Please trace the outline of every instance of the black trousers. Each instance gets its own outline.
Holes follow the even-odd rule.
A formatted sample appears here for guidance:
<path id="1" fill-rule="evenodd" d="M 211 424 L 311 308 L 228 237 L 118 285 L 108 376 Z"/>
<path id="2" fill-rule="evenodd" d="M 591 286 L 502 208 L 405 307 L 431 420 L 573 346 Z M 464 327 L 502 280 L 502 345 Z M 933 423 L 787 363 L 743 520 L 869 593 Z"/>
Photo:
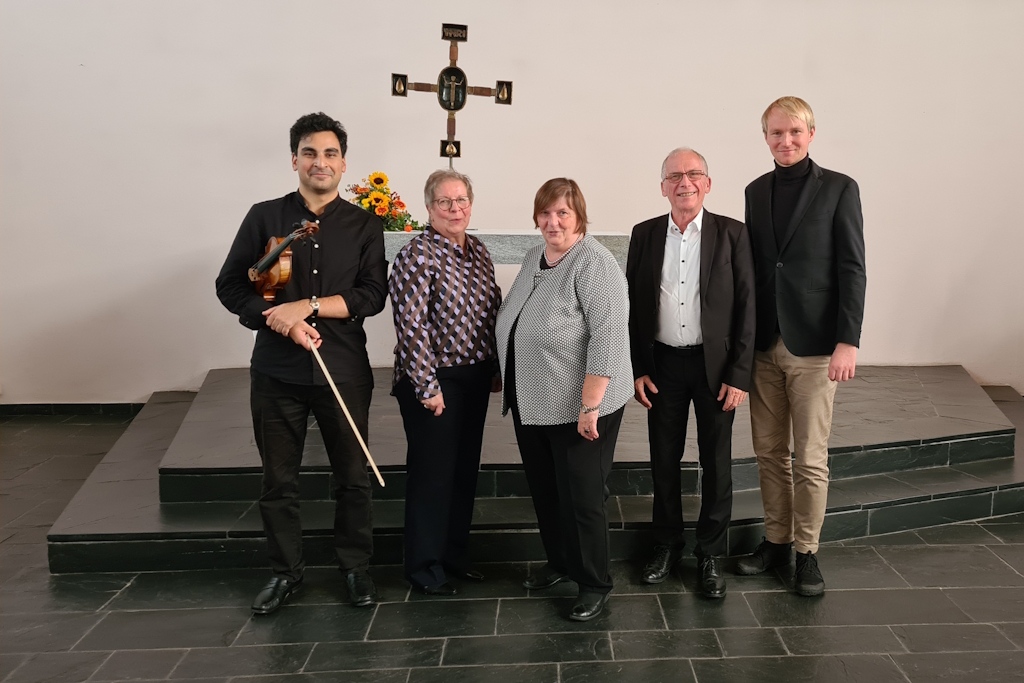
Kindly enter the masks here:
<path id="1" fill-rule="evenodd" d="M 438 417 L 420 403 L 408 378 L 400 380 L 393 392 L 399 404 L 408 443 L 405 521 L 405 577 L 416 587 L 434 587 L 446 581 L 445 567 L 458 572 L 469 569 L 467 551 L 475 497 L 484 426 L 492 380 L 496 370 L 493 363 L 485 363 L 438 369 L 437 373 L 444 399 L 445 411 Z"/>
<path id="2" fill-rule="evenodd" d="M 372 553 L 372 515 L 371 492 L 366 459 L 330 387 L 289 384 L 251 370 L 251 407 L 256 441 L 263 464 L 263 483 L 259 506 L 269 547 L 269 560 L 275 575 L 294 580 L 301 578 L 304 568 L 299 491 L 299 474 L 307 428 L 308 414 L 312 412 L 321 431 L 334 476 L 335 500 L 334 546 L 341 570 L 346 571 L 367 567 Z M 338 388 L 364 439 L 368 438 L 368 414 L 373 385 L 372 375 L 362 381 L 338 383 Z"/>
<path id="3" fill-rule="evenodd" d="M 624 408 L 598 418 L 597 428 L 599 437 L 595 442 L 584 439 L 577 433 L 577 423 L 548 426 L 522 425 L 517 406 L 512 405 L 515 431 L 538 521 L 542 542 L 551 568 L 569 575 L 579 586 L 581 592 L 608 593 L 613 585 L 609 570 L 609 535 L 606 503 L 608 496 L 607 479 L 611 470 L 616 442 Z"/>
<path id="4" fill-rule="evenodd" d="M 724 401 L 717 401 L 718 387 L 713 394 L 707 380 L 703 352 L 687 353 L 656 343 L 654 349 L 657 394 L 647 393 L 653 406 L 648 413 L 648 421 L 654 491 L 653 525 L 657 544 L 679 546 L 683 545 L 683 519 L 681 499 L 680 465 L 683 455 L 690 401 L 696 415 L 699 462 L 702 469 L 701 488 L 701 509 L 696 528 L 697 552 L 717 556 L 728 555 L 727 533 L 732 510 L 731 442 L 735 411 L 722 411 Z"/>

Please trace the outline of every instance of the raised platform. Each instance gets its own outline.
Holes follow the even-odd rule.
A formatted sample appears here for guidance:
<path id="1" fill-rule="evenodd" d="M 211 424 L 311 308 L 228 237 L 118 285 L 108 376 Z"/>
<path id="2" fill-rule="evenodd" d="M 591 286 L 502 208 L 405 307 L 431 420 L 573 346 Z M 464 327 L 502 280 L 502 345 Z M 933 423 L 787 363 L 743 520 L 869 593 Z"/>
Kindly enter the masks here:
<path id="1" fill-rule="evenodd" d="M 144 570 L 262 566 L 264 543 L 255 499 L 259 489 L 259 458 L 252 438 L 246 369 L 212 370 L 198 395 L 183 393 L 155 394 L 48 533 L 50 565 L 53 572 Z M 960 366 L 937 367 L 865 367 L 838 391 L 830 449 L 831 483 L 823 540 L 836 540 L 1024 511 L 1024 466 L 1014 459 L 1014 426 Z M 543 559 L 533 511 L 509 419 L 502 419 L 494 396 L 485 433 L 481 478 L 473 529 L 473 551 L 480 562 Z M 621 559 L 647 550 L 651 505 L 645 411 L 631 401 L 619 437 L 609 503 L 614 556 Z M 379 370 L 371 413 L 370 448 L 385 474 L 387 488 L 375 487 L 376 562 L 386 564 L 401 562 L 405 439 L 395 400 L 389 395 L 390 371 Z M 331 564 L 330 533 L 332 514 L 330 472 L 315 423 L 309 437 L 302 478 L 306 554 L 310 564 Z M 762 512 L 750 439 L 748 411 L 744 405 L 737 416 L 734 437 L 734 479 L 737 491 L 729 544 L 733 553 L 748 551 L 763 534 Z M 699 508 L 695 434 L 691 416 L 687 453 L 681 470 L 687 519 L 693 521 Z"/>

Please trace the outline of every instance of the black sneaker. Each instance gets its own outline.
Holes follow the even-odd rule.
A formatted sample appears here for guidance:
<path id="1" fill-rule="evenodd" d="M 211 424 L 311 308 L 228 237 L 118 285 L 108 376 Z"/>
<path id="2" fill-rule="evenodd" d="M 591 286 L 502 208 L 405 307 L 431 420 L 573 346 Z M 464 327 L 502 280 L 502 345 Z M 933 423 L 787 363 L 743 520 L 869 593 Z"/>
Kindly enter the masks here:
<path id="1" fill-rule="evenodd" d="M 740 559 L 736 566 L 736 573 L 740 575 L 756 575 L 771 569 L 788 566 L 790 562 L 792 544 L 776 544 L 763 539 L 752 554 Z"/>
<path id="2" fill-rule="evenodd" d="M 823 578 L 817 563 L 815 553 L 796 553 L 796 568 L 794 588 L 797 593 L 803 596 L 815 596 L 820 595 L 824 592 L 825 586 Z"/>

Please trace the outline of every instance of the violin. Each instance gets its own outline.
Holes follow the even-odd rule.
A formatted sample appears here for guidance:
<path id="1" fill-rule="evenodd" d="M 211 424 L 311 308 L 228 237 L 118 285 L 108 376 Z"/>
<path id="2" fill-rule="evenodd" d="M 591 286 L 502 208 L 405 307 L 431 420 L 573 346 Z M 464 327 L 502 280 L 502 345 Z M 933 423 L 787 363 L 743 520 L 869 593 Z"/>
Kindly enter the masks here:
<path id="1" fill-rule="evenodd" d="M 290 245 L 297 239 L 301 240 L 316 234 L 319 230 L 318 222 L 303 221 L 292 225 L 293 232 L 284 238 L 271 237 L 267 244 L 265 255 L 248 270 L 248 278 L 267 302 L 275 302 L 277 290 L 281 289 L 290 281 L 292 270 L 292 251 Z"/>

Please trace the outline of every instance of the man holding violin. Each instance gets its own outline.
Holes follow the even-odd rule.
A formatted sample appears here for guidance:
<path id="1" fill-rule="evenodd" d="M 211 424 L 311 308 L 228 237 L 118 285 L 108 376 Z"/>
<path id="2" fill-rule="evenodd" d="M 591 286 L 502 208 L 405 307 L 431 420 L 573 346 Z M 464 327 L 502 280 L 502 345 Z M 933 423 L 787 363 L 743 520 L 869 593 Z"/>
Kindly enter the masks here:
<path id="1" fill-rule="evenodd" d="M 251 405 L 255 436 L 263 465 L 262 493 L 259 502 L 274 577 L 258 594 L 251 608 L 255 614 L 270 614 L 301 586 L 304 566 L 299 508 L 299 474 L 309 412 L 315 416 L 331 464 L 336 497 L 334 546 L 353 606 L 372 606 L 377 592 L 367 570 L 372 551 L 371 490 L 364 455 L 324 375 L 310 352 L 310 342 L 319 350 L 365 441 L 373 381 L 367 353 L 363 319 L 381 312 L 388 292 L 382 228 L 379 218 L 343 200 L 337 190 L 346 167 L 347 133 L 339 123 L 321 112 L 300 117 L 289 131 L 293 166 L 299 181 L 298 191 L 253 206 L 242 223 L 215 284 L 219 299 L 245 326 L 258 331 L 251 361 Z M 269 251 L 271 238 L 284 238 L 306 222 L 318 225 L 310 236 L 292 241 L 290 277 L 280 277 L 282 288 L 265 296 L 256 291 L 247 271 Z"/>

